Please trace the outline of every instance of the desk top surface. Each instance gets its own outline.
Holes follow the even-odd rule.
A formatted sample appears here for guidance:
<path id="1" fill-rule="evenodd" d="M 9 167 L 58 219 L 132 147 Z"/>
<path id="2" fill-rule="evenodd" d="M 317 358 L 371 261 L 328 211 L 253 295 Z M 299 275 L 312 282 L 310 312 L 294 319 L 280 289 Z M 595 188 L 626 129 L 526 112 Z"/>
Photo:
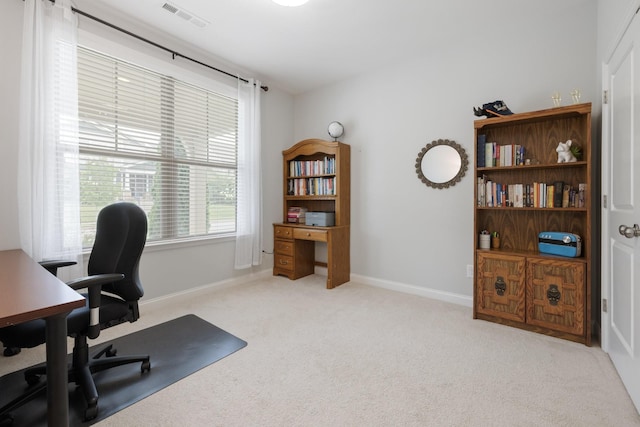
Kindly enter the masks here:
<path id="1" fill-rule="evenodd" d="M 84 298 L 41 266 L 23 251 L 19 249 L 0 251 L 0 327 L 7 326 L 31 320 L 68 312 L 84 305 Z"/>

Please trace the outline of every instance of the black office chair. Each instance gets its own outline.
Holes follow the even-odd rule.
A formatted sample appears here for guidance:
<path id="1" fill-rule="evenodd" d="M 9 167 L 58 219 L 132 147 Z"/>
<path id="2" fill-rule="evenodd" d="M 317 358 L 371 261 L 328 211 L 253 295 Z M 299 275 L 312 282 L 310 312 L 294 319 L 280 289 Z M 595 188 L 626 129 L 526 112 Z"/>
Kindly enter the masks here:
<path id="1" fill-rule="evenodd" d="M 81 388 L 87 404 L 85 420 L 94 419 L 98 413 L 98 395 L 92 374 L 117 366 L 140 362 L 142 374 L 150 370 L 149 355 L 116 357 L 116 350 L 108 346 L 90 358 L 87 338 L 94 339 L 98 337 L 101 330 L 125 322 L 135 322 L 139 317 L 138 300 L 144 295 L 138 272 L 139 261 L 146 241 L 147 221 L 144 211 L 133 203 L 119 202 L 103 208 L 98 215 L 96 235 L 88 265 L 88 276 L 68 283 L 73 289 L 88 289 L 86 306 L 71 312 L 67 319 L 67 334 L 74 339 L 73 356 L 68 375 L 69 382 L 74 382 Z M 0 329 L 0 341 L 8 348 L 30 348 L 45 343 L 45 320 L 36 320 Z M 29 401 L 46 388 L 46 381 L 40 381 L 40 377 L 46 374 L 46 366 L 40 365 L 25 371 L 25 378 L 29 386 L 25 393 L 0 409 L 0 418 Z M 59 266 L 70 265 L 50 262 L 42 265 L 54 274 Z"/>

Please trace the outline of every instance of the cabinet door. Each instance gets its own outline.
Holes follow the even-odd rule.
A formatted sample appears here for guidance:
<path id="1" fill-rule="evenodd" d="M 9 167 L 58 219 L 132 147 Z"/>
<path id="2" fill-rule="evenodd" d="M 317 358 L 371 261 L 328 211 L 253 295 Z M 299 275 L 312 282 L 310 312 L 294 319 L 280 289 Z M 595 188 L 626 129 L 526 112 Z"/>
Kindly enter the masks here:
<path id="1" fill-rule="evenodd" d="M 524 257 L 477 251 L 477 271 L 476 292 L 477 296 L 476 305 L 476 312 L 516 321 L 525 322 L 525 267 L 526 263 Z"/>
<path id="2" fill-rule="evenodd" d="M 527 323 L 555 330 L 579 335 L 583 335 L 585 328 L 584 322 L 585 308 L 585 266 L 582 262 L 572 261 L 537 259 L 529 259 L 527 266 Z"/>

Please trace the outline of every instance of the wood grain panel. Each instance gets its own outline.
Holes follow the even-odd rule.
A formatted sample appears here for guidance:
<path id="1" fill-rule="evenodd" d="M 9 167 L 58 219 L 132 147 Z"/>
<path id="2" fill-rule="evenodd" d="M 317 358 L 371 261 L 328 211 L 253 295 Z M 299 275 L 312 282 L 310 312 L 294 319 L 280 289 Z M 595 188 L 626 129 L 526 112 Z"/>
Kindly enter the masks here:
<path id="1" fill-rule="evenodd" d="M 525 257 L 479 252 L 477 256 L 477 263 L 478 267 L 476 291 L 478 296 L 476 308 L 477 312 L 523 322 L 525 321 Z"/>
<path id="2" fill-rule="evenodd" d="M 531 324 L 580 335 L 584 334 L 585 296 L 584 288 L 585 278 L 585 271 L 584 264 L 575 262 L 537 259 L 530 259 L 527 264 L 527 322 Z M 554 301 L 548 293 L 557 290 L 558 300 Z"/>

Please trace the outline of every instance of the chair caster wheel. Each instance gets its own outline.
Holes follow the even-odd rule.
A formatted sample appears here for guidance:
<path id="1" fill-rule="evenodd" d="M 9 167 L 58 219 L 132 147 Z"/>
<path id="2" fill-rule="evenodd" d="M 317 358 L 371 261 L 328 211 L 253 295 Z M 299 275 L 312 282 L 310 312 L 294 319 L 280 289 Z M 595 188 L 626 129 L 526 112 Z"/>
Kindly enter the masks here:
<path id="1" fill-rule="evenodd" d="M 87 421 L 91 420 L 97 417 L 98 413 L 98 407 L 96 404 L 95 406 L 89 407 L 85 410 L 85 416 L 84 420 Z"/>
<path id="2" fill-rule="evenodd" d="M 39 383 L 40 381 L 40 375 L 25 375 L 25 379 L 27 383 L 29 386 L 33 386 Z"/>
<path id="3" fill-rule="evenodd" d="M 17 347 L 6 347 L 3 352 L 3 355 L 6 357 L 10 357 L 18 354 L 21 352 L 21 348 Z"/>
<path id="4" fill-rule="evenodd" d="M 6 414 L 1 416 L 0 417 L 0 427 L 8 427 L 13 425 L 13 418 L 10 414 Z"/>
<path id="5" fill-rule="evenodd" d="M 141 367 L 141 373 L 148 372 L 149 372 L 151 367 L 150 362 L 151 361 L 143 361 Z"/>

